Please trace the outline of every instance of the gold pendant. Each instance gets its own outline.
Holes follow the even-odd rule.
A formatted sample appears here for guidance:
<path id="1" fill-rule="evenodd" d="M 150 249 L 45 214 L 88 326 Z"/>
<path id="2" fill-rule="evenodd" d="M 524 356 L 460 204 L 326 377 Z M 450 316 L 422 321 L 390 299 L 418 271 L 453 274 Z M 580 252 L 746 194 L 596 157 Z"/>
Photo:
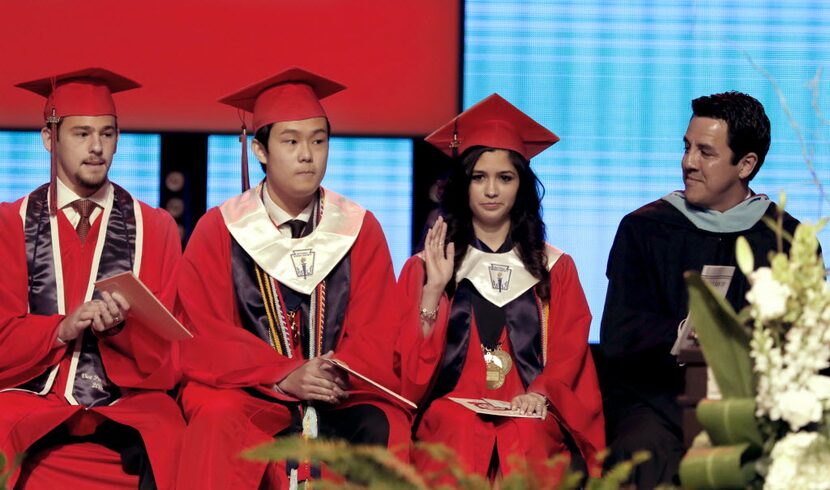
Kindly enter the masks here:
<path id="1" fill-rule="evenodd" d="M 507 375 L 512 367 L 512 359 L 508 353 L 501 349 L 500 345 L 492 350 L 488 349 L 482 345 L 484 353 L 484 357 L 486 368 L 486 384 L 488 389 L 494 390 L 500 388 L 504 383 Z"/>

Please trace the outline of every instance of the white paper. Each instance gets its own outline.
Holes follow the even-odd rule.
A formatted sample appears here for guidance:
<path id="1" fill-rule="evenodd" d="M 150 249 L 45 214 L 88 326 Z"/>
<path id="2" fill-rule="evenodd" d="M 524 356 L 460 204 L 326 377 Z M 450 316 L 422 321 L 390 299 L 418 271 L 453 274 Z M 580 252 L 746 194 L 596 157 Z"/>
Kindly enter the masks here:
<path id="1" fill-rule="evenodd" d="M 475 399 L 465 398 L 448 397 L 451 401 L 455 402 L 476 413 L 486 415 L 501 416 L 517 418 L 542 418 L 541 414 L 535 412 L 526 414 L 523 414 L 520 410 L 511 408 L 511 402 L 507 401 L 484 398 Z"/>
<path id="2" fill-rule="evenodd" d="M 705 265 L 701 273 L 701 277 L 709 284 L 723 297 L 725 297 L 734 274 L 735 266 L 727 266 Z M 693 326 L 688 315 L 680 325 L 677 338 L 671 350 L 671 354 L 675 356 L 679 355 L 680 351 L 684 348 L 694 345 L 693 330 Z"/>
<path id="3" fill-rule="evenodd" d="M 411 401 L 397 393 L 387 388 L 379 383 L 356 371 L 343 362 L 337 359 L 325 359 L 330 363 L 366 382 L 372 386 L 400 401 L 413 409 L 417 409 L 417 405 Z"/>
<path id="4" fill-rule="evenodd" d="M 130 303 L 130 309 L 128 313 L 128 318 L 133 317 L 137 318 L 142 324 L 151 329 L 161 337 L 172 341 L 189 339 L 194 336 L 185 328 L 132 272 L 124 272 L 101 280 L 95 283 L 97 289 L 111 293 L 118 292 Z"/>

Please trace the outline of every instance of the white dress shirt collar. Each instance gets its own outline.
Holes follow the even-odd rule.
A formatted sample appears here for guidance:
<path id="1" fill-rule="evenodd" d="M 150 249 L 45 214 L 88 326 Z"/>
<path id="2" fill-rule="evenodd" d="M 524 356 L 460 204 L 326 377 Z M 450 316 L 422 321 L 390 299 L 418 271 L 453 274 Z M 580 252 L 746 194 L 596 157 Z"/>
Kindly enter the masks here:
<path id="1" fill-rule="evenodd" d="M 59 179 L 57 179 L 57 206 L 59 210 L 71 205 L 75 201 L 79 199 L 83 199 L 67 186 Z M 106 205 L 108 199 L 111 192 L 113 192 L 111 183 L 108 180 L 103 186 L 90 196 L 86 198 L 94 202 L 99 208 L 103 209 Z"/>
<path id="2" fill-rule="evenodd" d="M 308 222 L 314 209 L 315 199 L 312 199 L 309 203 L 297 216 L 293 216 L 282 208 L 272 200 L 266 187 L 264 185 L 263 190 L 263 201 L 266 211 L 273 222 L 279 227 L 294 219 L 301 220 L 305 222 Z"/>

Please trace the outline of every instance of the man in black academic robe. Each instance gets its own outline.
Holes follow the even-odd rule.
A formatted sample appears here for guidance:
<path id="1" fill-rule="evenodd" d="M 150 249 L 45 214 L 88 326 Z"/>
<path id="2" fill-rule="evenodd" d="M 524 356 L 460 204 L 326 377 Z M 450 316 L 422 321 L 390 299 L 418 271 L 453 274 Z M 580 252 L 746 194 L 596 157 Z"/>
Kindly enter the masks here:
<path id="1" fill-rule="evenodd" d="M 748 183 L 760 169 L 770 144 L 770 124 L 762 106 L 756 99 L 741 93 L 729 92 L 695 99 L 692 103 L 693 114 L 684 138 L 685 150 L 682 165 L 685 188 L 646 205 L 624 217 L 619 226 L 608 260 L 607 273 L 609 283 L 601 326 L 600 349 L 604 361 L 600 371 L 610 451 L 609 465 L 629 457 L 635 451 L 643 449 L 651 451 L 651 459 L 634 470 L 633 481 L 639 488 L 652 488 L 661 483 L 676 483 L 679 464 L 684 452 L 680 408 L 676 398 L 684 390 L 684 369 L 670 352 L 678 333 L 678 325 L 688 314 L 688 295 L 683 275 L 687 271 L 701 271 L 704 265 L 736 265 L 735 244 L 739 236 L 746 237 L 753 251 L 756 266 L 769 265 L 768 253 L 778 248 L 776 233 L 761 220 L 764 216 L 777 219 L 781 211 L 767 196 L 754 194 Z M 738 311 L 746 304 L 745 296 L 751 286 L 737 267 L 725 298 Z M 783 228 L 792 234 L 799 221 L 783 212 Z M 783 240 L 783 251 L 787 251 L 790 245 Z"/>

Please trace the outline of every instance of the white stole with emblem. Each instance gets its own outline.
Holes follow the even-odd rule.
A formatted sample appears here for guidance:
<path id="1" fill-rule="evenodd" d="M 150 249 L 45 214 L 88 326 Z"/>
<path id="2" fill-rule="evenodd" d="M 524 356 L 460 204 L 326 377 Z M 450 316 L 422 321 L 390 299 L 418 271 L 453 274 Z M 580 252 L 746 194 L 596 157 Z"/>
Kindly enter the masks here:
<path id="1" fill-rule="evenodd" d="M 479 293 L 486 299 L 498 307 L 502 307 L 519 297 L 529 289 L 535 286 L 539 280 L 527 271 L 516 249 L 503 253 L 490 253 L 482 251 L 470 246 L 461 265 L 455 275 L 456 283 L 464 279 L 469 280 Z M 549 271 L 564 252 L 546 243 L 547 268 Z"/>
<path id="2" fill-rule="evenodd" d="M 228 200 L 219 207 L 229 232 L 250 257 L 270 276 L 282 284 L 301 294 L 310 294 L 319 283 L 323 280 L 351 249 L 361 229 L 366 210 L 352 201 L 332 191 L 321 188 L 321 196 L 323 213 L 319 223 L 309 235 L 296 239 L 283 236 L 269 217 L 261 198 L 263 183 L 256 187 Z"/>

